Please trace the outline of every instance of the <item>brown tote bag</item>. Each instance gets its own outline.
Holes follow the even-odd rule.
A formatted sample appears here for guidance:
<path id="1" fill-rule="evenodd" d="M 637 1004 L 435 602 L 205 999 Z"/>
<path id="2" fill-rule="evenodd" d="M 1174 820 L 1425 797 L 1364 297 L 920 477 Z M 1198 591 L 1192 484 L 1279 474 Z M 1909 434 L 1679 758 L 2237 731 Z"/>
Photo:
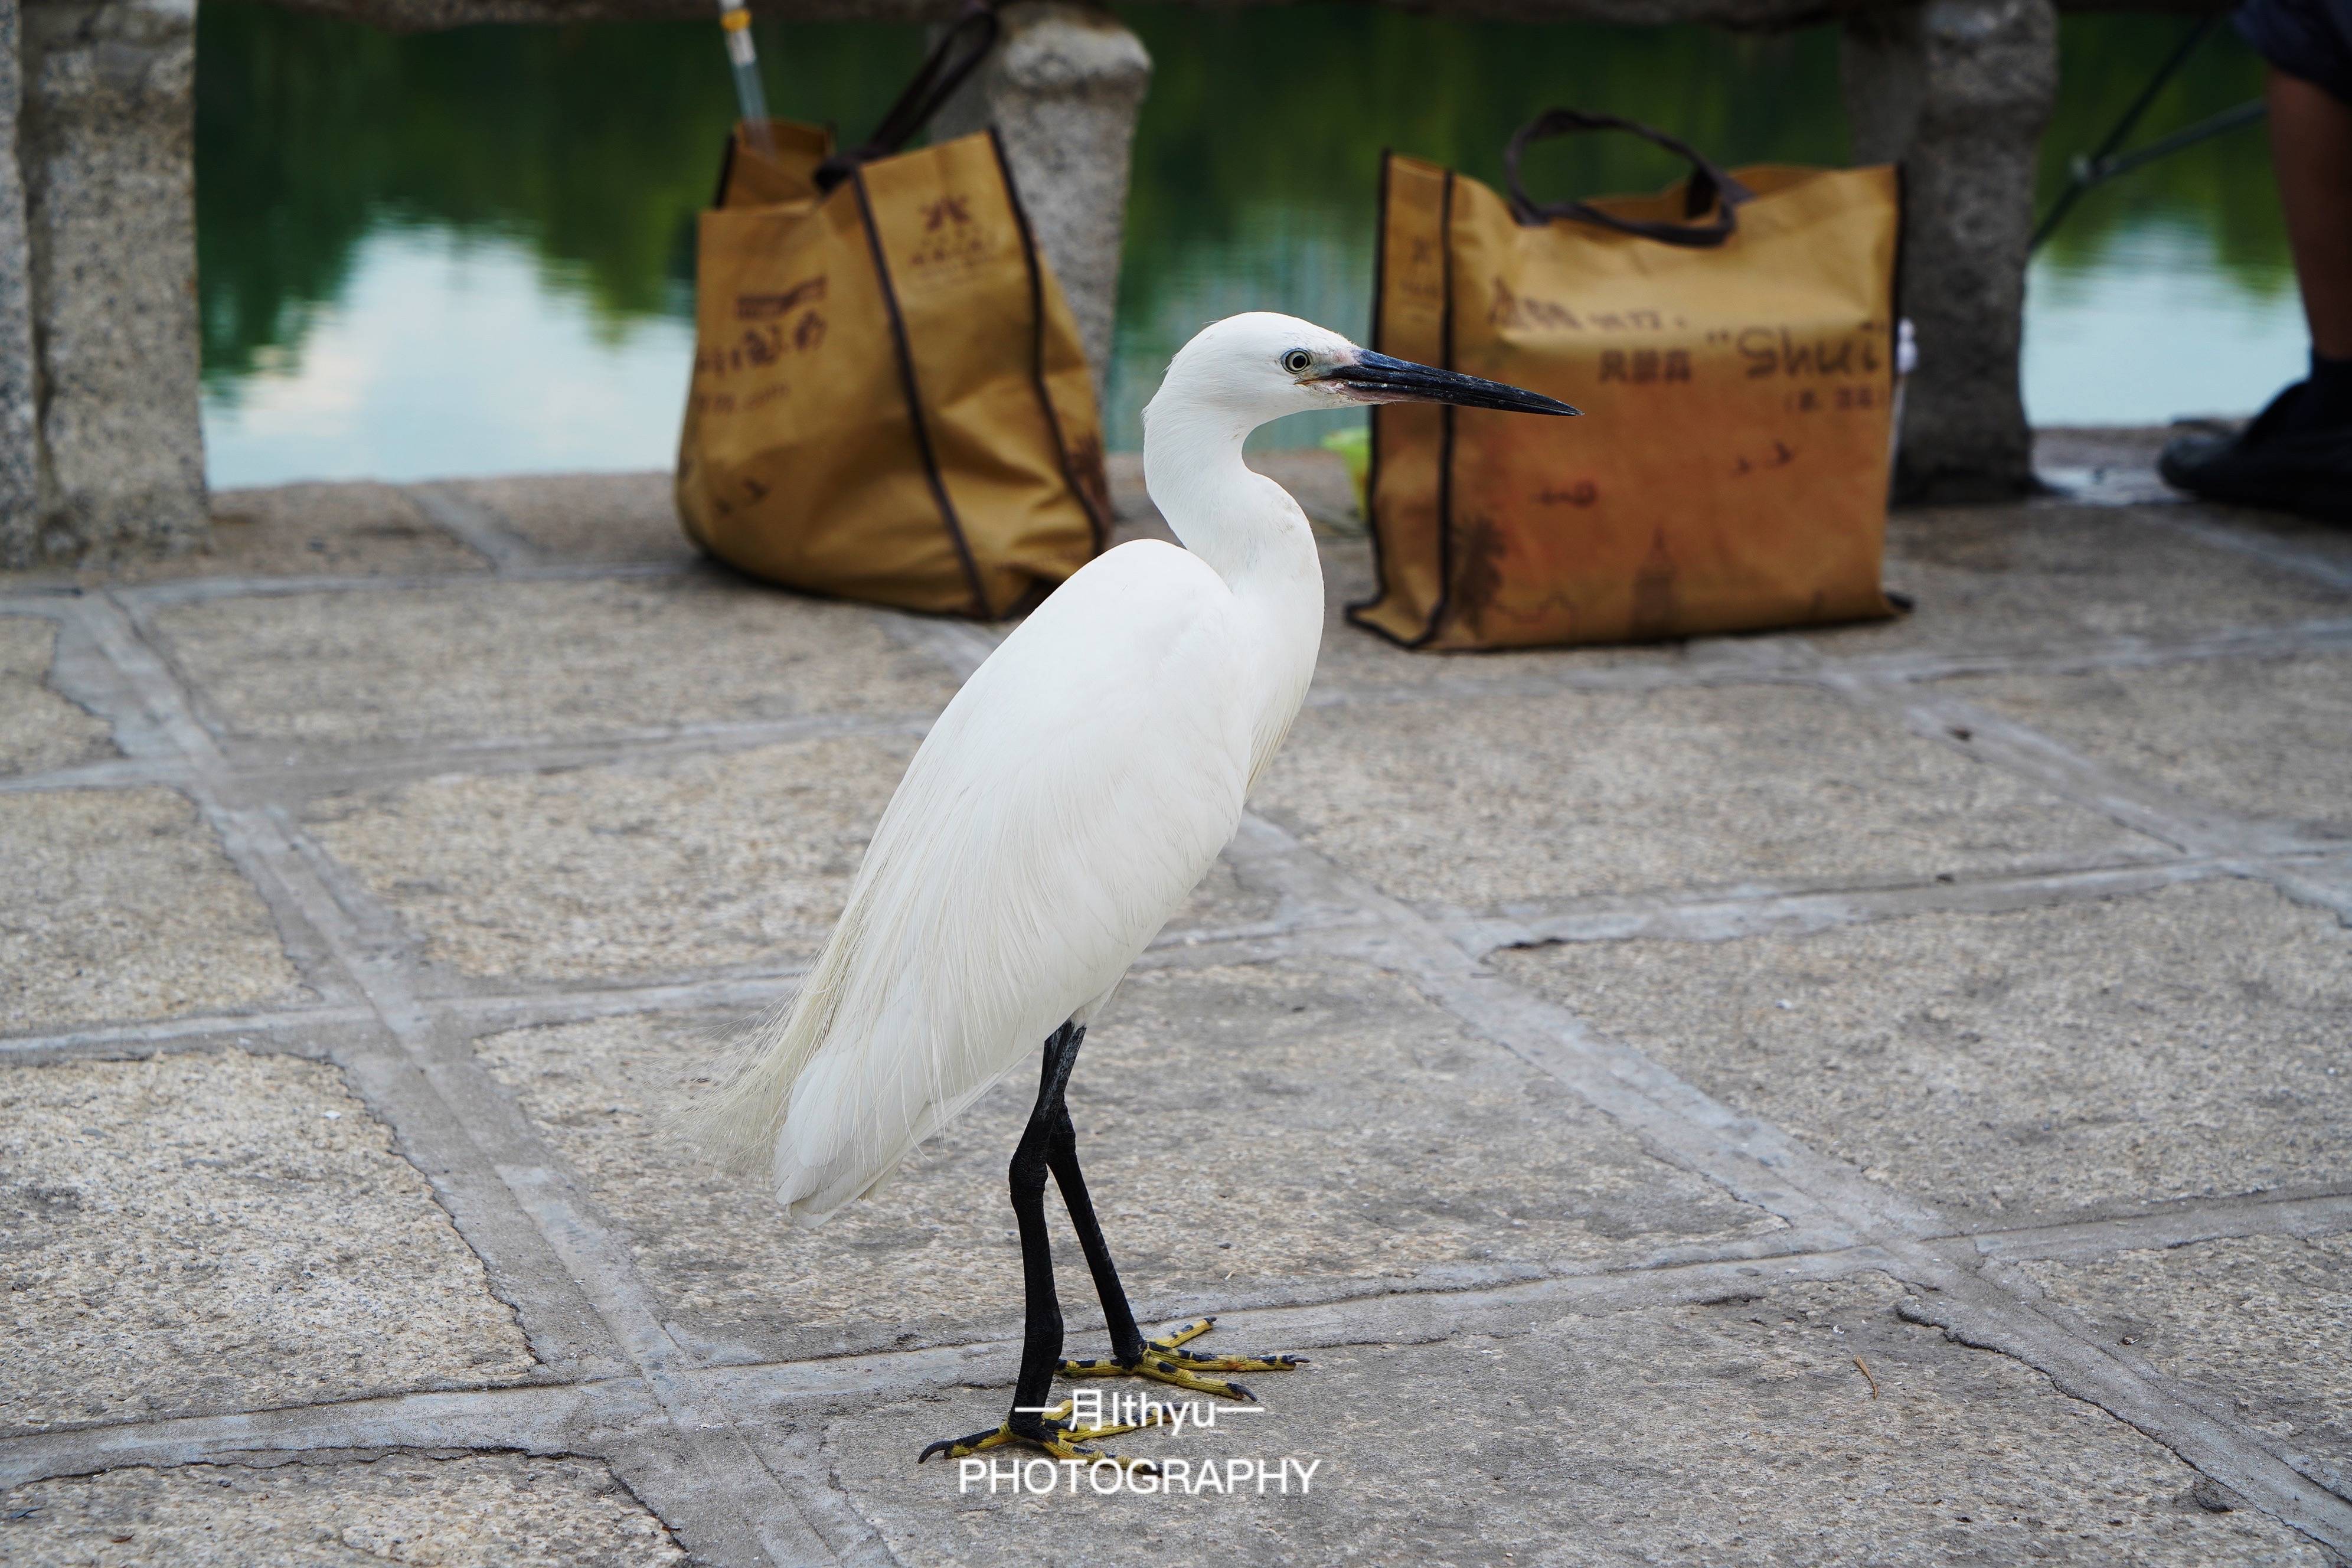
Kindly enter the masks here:
<path id="1" fill-rule="evenodd" d="M 1518 132 L 1506 153 L 1511 200 L 1440 166 L 1392 154 L 1383 159 L 1373 339 L 1378 351 L 1527 387 L 1578 405 L 1589 417 L 1558 422 L 1472 409 L 1396 404 L 1375 409 L 1369 494 L 1380 588 L 1349 619 L 1408 647 L 1452 649 L 1619 642 L 1882 617 L 1894 613 L 1880 579 L 1892 429 L 1900 182 L 1891 166 L 1837 171 L 1759 166 L 1726 174 L 1678 140 L 1612 116 L 1554 109 Z M 1689 160 L 1695 173 L 1664 194 L 1539 205 L 1526 197 L 1517 165 L 1529 142 L 1602 127 L 1633 131 Z"/>
<path id="2" fill-rule="evenodd" d="M 772 121 L 772 155 L 754 149 L 739 127 L 722 167 L 718 204 L 698 223 L 697 350 L 675 481 L 683 528 L 699 547 L 740 569 L 792 587 L 920 611 L 996 618 L 1027 609 L 1107 544 L 1109 516 L 1097 405 L 1073 317 L 1041 258 L 992 132 L 898 153 L 993 45 L 998 21 L 984 4 L 961 15 L 867 145 L 836 155 L 827 130 Z"/>

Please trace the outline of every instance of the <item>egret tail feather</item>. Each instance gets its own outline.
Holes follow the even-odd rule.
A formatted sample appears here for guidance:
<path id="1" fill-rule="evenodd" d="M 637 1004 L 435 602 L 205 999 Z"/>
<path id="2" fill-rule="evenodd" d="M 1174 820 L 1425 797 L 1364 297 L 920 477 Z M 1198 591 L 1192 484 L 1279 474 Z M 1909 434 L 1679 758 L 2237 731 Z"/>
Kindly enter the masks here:
<path id="1" fill-rule="evenodd" d="M 770 1169 L 789 1115 L 793 1088 L 832 1030 L 854 968 L 865 922 L 856 900 L 838 922 L 799 990 L 736 1033 L 723 1047 L 708 1085 L 688 1092 L 676 1118 L 677 1131 L 727 1170 L 745 1173 Z M 780 1194 L 786 1204 L 803 1194 Z"/>

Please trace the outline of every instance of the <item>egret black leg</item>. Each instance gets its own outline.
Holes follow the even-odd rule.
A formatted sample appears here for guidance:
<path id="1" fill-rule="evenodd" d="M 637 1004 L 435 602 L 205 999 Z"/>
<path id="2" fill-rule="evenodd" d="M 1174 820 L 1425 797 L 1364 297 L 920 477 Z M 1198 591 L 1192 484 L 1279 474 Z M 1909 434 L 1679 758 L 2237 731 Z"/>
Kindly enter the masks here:
<path id="1" fill-rule="evenodd" d="M 1024 1349 L 1009 1426 L 1017 1436 L 1045 1437 L 1049 1427 L 1042 1414 L 1060 1357 L 1064 1331 L 1054 1275 L 1043 1200 L 1056 1116 L 1082 1030 L 1067 1022 L 1045 1042 L 1040 1093 L 1009 1167 L 1009 1186 L 1023 1252 L 1025 1302 Z"/>
<path id="2" fill-rule="evenodd" d="M 1057 1097 L 1046 1160 L 1062 1195 L 1083 1250 L 1105 1314 L 1114 1358 L 1126 1368 L 1139 1363 L 1143 1352 L 1143 1341 L 1097 1219 L 1077 1159 L 1075 1128 L 1066 1103 Z M 1068 1043 L 1066 1056 L 1072 1065 L 1085 1032 L 1081 1026 Z"/>
<path id="3" fill-rule="evenodd" d="M 1068 1126 L 1062 1098 L 1084 1029 L 1067 1022 L 1045 1041 L 1040 1093 L 1009 1167 L 1009 1188 L 1023 1250 L 1025 1305 L 1024 1348 L 1011 1413 L 1001 1427 L 933 1444 L 923 1450 L 922 1460 L 939 1453 L 959 1458 L 1011 1442 L 1027 1443 L 1062 1458 L 1112 1458 L 1124 1465 L 1138 1463 L 1079 1446 L 1084 1442 L 1136 1429 L 1136 1423 L 1078 1427 L 1070 1423 L 1067 1404 L 1047 1410 L 1046 1402 L 1060 1358 L 1064 1331 L 1054 1276 L 1043 1201 L 1056 1126 Z M 1088 1247 L 1090 1261 L 1100 1244 L 1098 1233 Z"/>
<path id="4" fill-rule="evenodd" d="M 1124 1466 L 1139 1463 L 1079 1446 L 1085 1442 L 1137 1429 L 1135 1423 L 1075 1427 L 1070 1403 L 1045 1407 L 1055 1371 L 1070 1376 L 1136 1375 L 1212 1394 L 1255 1400 L 1248 1388 L 1210 1373 L 1286 1370 L 1304 1363 L 1300 1357 L 1210 1357 L 1180 1348 L 1210 1329 L 1214 1319 L 1194 1320 L 1155 1340 L 1142 1338 L 1108 1249 L 1077 1162 L 1075 1129 L 1064 1098 L 1085 1030 L 1068 1021 L 1045 1041 L 1039 1094 L 1008 1168 L 1009 1187 L 1023 1251 L 1025 1315 L 1023 1352 L 1012 1410 L 1001 1427 L 932 1444 L 921 1455 L 960 1458 L 1011 1442 L 1031 1444 L 1058 1458 L 1112 1458 Z M 1059 1184 L 1103 1305 L 1114 1348 L 1113 1359 L 1062 1361 L 1063 1329 L 1042 1199 L 1048 1173 Z"/>
<path id="5" fill-rule="evenodd" d="M 1075 1127 L 1062 1095 L 1085 1033 L 1081 1026 L 1066 1040 L 1060 1087 L 1055 1091 L 1051 1133 L 1046 1147 L 1047 1163 L 1062 1193 L 1103 1307 L 1112 1350 L 1111 1358 L 1063 1361 L 1059 1370 L 1068 1377 L 1132 1374 L 1203 1393 L 1253 1401 L 1256 1396 L 1243 1384 L 1205 1373 L 1239 1371 L 1283 1371 L 1305 1364 L 1301 1357 L 1205 1356 L 1180 1348 L 1213 1327 L 1214 1318 L 1196 1319 L 1157 1339 L 1146 1340 L 1140 1333 L 1104 1238 L 1077 1160 Z"/>

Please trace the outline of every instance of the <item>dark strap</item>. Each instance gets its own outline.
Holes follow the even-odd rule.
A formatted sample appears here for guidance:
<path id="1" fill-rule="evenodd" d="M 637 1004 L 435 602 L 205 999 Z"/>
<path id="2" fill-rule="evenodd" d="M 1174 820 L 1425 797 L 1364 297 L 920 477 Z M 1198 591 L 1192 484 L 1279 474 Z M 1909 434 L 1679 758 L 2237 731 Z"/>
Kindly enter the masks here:
<path id="1" fill-rule="evenodd" d="M 1514 135 L 1504 153 L 1507 183 L 1514 215 L 1522 226 L 1538 226 L 1555 217 L 1570 218 L 1672 245 L 1694 247 L 1717 247 L 1737 230 L 1737 205 L 1751 199 L 1754 194 L 1683 141 L 1645 125 L 1613 115 L 1556 108 L 1540 114 Z M 1607 129 L 1628 131 L 1690 162 L 1694 170 L 1687 186 L 1685 217 L 1695 219 L 1714 207 L 1716 217 L 1708 224 L 1625 218 L 1573 200 L 1538 205 L 1527 196 L 1519 165 L 1528 144 L 1568 132 Z"/>
<path id="2" fill-rule="evenodd" d="M 898 153 L 924 127 L 983 60 L 998 40 L 1001 23 L 992 0 L 968 0 L 934 45 L 905 89 L 865 142 L 830 156 L 817 167 L 813 180 L 820 191 L 831 191 L 856 167 Z"/>
<path id="3" fill-rule="evenodd" d="M 726 142 L 716 188 L 709 205 L 715 208 L 726 205 L 726 197 L 736 156 L 737 136 L 734 129 L 730 127 Z"/>

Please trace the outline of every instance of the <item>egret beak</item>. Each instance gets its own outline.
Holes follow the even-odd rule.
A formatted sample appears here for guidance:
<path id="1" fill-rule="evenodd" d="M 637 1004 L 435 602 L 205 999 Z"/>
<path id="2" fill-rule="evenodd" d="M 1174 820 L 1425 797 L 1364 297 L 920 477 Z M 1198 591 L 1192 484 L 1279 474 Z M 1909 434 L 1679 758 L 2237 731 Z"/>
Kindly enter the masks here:
<path id="1" fill-rule="evenodd" d="M 1368 403 L 1420 402 L 1555 416 L 1577 416 L 1581 411 L 1557 399 L 1495 382 L 1405 361 L 1368 351 L 1360 351 L 1352 363 L 1335 366 L 1319 379 L 1349 395 L 1355 401 Z"/>

